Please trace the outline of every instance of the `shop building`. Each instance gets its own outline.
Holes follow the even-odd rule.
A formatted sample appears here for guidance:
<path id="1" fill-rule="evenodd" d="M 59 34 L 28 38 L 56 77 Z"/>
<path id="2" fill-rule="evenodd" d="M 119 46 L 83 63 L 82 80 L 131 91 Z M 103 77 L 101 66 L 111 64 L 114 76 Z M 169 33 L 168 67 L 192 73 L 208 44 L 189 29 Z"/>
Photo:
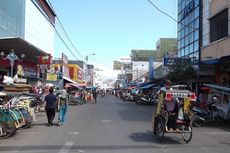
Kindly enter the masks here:
<path id="1" fill-rule="evenodd" d="M 25 54 L 25 58 L 21 61 L 17 59 L 14 63 L 13 70 L 14 75 L 18 64 L 22 65 L 24 69 L 25 73 L 25 77 L 29 83 L 36 85 L 40 85 L 37 83 L 42 79 L 39 77 L 37 64 L 38 64 L 37 56 L 49 55 L 53 53 L 54 49 L 55 23 L 55 14 L 46 0 L 7 0 L 1 1 L 0 10 L 0 51 L 5 53 L 7 56 L 13 50 L 19 58 L 21 54 Z M 10 76 L 11 71 L 10 70 L 11 66 L 9 60 L 0 60 L 0 72 L 1 76 L 6 75 Z"/>
<path id="2" fill-rule="evenodd" d="M 203 46 L 201 49 L 201 60 L 204 65 L 208 65 L 214 73 L 214 78 L 213 82 L 219 84 L 221 84 L 225 86 L 230 86 L 230 31 L 230 1 L 228 0 L 222 0 L 220 1 L 216 0 L 212 0 L 207 2 L 205 6 L 207 7 L 207 9 L 206 18 L 202 19 L 208 24 L 203 24 L 203 30 L 204 28 L 206 32 L 207 30 L 205 37 L 203 34 Z"/>

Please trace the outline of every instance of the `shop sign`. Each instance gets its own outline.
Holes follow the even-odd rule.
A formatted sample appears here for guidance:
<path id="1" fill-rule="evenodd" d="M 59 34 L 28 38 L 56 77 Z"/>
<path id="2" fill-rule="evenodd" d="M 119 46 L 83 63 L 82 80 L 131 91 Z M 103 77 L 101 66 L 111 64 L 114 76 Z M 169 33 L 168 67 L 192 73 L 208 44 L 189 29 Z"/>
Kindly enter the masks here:
<path id="1" fill-rule="evenodd" d="M 82 81 L 83 77 L 83 73 L 82 69 L 78 66 L 77 67 L 77 79 L 78 81 Z"/>
<path id="2" fill-rule="evenodd" d="M 164 62 L 163 60 L 164 66 L 169 66 L 174 65 L 178 63 L 182 63 L 186 64 L 187 63 L 191 63 L 191 58 L 164 58 Z"/>
<path id="3" fill-rule="evenodd" d="M 17 81 L 19 83 L 25 83 L 26 84 L 27 83 L 27 79 L 23 78 L 18 78 Z"/>
<path id="4" fill-rule="evenodd" d="M 57 81 L 57 74 L 51 73 L 47 73 L 47 77 L 46 80 L 49 81 Z"/>
<path id="5" fill-rule="evenodd" d="M 68 57 L 63 53 L 62 54 L 62 72 L 64 77 L 70 78 L 69 75 L 68 61 Z"/>
<path id="6" fill-rule="evenodd" d="M 38 64 L 44 64 L 49 65 L 51 61 L 51 55 L 50 54 L 48 55 L 38 56 Z"/>

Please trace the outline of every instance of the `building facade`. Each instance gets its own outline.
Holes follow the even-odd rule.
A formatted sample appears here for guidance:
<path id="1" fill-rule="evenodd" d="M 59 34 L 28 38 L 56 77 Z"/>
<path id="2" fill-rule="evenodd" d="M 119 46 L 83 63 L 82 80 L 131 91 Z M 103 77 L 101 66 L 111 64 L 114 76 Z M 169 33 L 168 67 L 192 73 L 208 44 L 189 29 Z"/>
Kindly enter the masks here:
<path id="1" fill-rule="evenodd" d="M 162 59 L 163 58 L 165 54 L 167 54 L 171 55 L 176 53 L 177 51 L 177 39 L 175 38 L 161 38 L 157 41 L 156 45 L 157 57 L 158 59 Z"/>
<path id="2" fill-rule="evenodd" d="M 55 21 L 55 14 L 49 5 L 46 0 L 41 1 L 39 0 L 1 0 L 0 11 L 0 50 L 8 54 L 10 53 L 12 49 L 14 50 L 16 55 L 19 56 L 22 54 L 25 54 L 25 58 L 20 63 L 26 71 L 29 71 L 25 77 L 31 80 L 32 76 L 35 80 L 38 75 L 37 64 L 37 56 L 52 54 L 54 50 Z M 9 75 L 9 71 L 10 67 L 9 61 L 2 61 L 2 59 L 0 63 L 1 75 Z M 14 66 L 14 71 L 16 67 L 19 61 L 15 61 Z"/>
<path id="3" fill-rule="evenodd" d="M 207 8 L 205 14 L 206 14 L 206 18 L 202 19 L 208 24 L 203 24 L 203 29 L 205 29 L 205 36 L 203 33 L 203 39 L 202 37 L 203 45 L 201 49 L 201 60 L 204 64 L 208 64 L 212 68 L 214 72 L 214 77 L 215 75 L 213 82 L 224 85 L 230 86 L 230 49 L 229 51 L 230 45 L 230 12 L 229 7 L 230 9 L 230 1 L 228 0 L 224 0 L 220 1 L 216 0 L 212 0 L 210 1 L 206 0 L 206 2 L 204 6 Z"/>
<path id="4" fill-rule="evenodd" d="M 177 57 L 182 58 L 190 58 L 197 61 L 200 59 L 200 54 L 201 40 L 200 36 L 202 33 L 201 27 L 202 21 L 201 13 L 202 11 L 202 0 L 178 0 L 178 29 L 177 36 L 178 40 L 177 44 L 178 48 Z"/>

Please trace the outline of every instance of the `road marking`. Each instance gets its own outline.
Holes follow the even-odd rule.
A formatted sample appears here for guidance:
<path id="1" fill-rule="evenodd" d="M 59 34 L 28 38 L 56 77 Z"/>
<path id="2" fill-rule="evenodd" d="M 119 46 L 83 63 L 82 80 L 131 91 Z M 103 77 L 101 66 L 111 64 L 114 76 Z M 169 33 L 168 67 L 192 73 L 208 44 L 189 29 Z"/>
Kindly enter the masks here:
<path id="1" fill-rule="evenodd" d="M 80 150 L 78 150 L 78 152 L 83 153 L 86 151 Z"/>
<path id="2" fill-rule="evenodd" d="M 161 148 L 164 153 L 168 153 L 167 152 L 165 148 L 165 145 L 160 146 L 163 148 Z"/>
<path id="3" fill-rule="evenodd" d="M 68 153 L 71 147 L 73 146 L 74 142 L 66 142 L 65 144 L 58 153 Z"/>
<path id="4" fill-rule="evenodd" d="M 73 134 L 78 135 L 80 133 L 78 132 L 73 132 Z"/>
<path id="5" fill-rule="evenodd" d="M 230 132 L 203 132 L 206 134 L 219 135 L 230 135 Z"/>
<path id="6" fill-rule="evenodd" d="M 101 122 L 106 123 L 110 123 L 112 121 L 110 120 L 101 120 Z"/>

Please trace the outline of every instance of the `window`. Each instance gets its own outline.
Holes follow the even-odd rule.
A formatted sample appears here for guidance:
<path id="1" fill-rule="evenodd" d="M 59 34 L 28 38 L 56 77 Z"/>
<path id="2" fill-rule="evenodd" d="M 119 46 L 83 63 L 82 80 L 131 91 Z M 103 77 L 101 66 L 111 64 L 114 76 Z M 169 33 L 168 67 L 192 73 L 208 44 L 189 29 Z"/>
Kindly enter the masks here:
<path id="1" fill-rule="evenodd" d="M 195 29 L 199 28 L 199 18 L 196 18 L 194 22 L 194 27 Z"/>
<path id="2" fill-rule="evenodd" d="M 213 42 L 222 38 L 226 37 L 228 34 L 228 9 L 225 9 L 225 10 L 219 13 L 210 19 L 210 42 Z"/>
<path id="3" fill-rule="evenodd" d="M 193 33 L 190 33 L 190 40 L 189 38 L 190 42 L 188 43 L 192 43 L 194 41 L 193 37 Z"/>
<path id="4" fill-rule="evenodd" d="M 194 42 L 194 51 L 198 51 L 199 45 L 198 41 Z"/>
<path id="5" fill-rule="evenodd" d="M 198 6 L 195 10 L 195 17 L 194 15 L 195 18 L 199 17 L 199 8 Z"/>
<path id="6" fill-rule="evenodd" d="M 193 44 L 190 44 L 189 49 L 189 53 L 192 53 L 193 51 Z"/>
<path id="7" fill-rule="evenodd" d="M 188 55 L 189 53 L 189 48 L 190 47 L 186 46 L 185 51 L 185 55 Z"/>
<path id="8" fill-rule="evenodd" d="M 194 35 L 194 40 L 198 40 L 199 38 L 199 30 L 197 30 L 199 29 L 195 30 Z"/>

